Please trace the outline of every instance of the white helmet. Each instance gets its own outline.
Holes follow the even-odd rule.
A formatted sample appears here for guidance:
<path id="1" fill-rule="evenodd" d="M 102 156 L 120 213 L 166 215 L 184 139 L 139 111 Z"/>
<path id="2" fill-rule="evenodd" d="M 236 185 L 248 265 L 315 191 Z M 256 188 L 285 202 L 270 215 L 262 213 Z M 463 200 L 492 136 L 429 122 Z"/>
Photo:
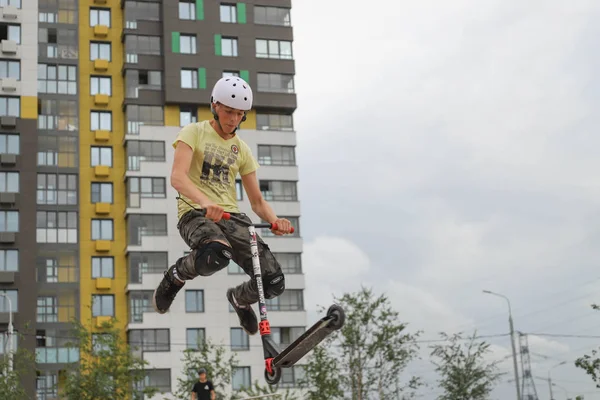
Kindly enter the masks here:
<path id="1" fill-rule="evenodd" d="M 234 76 L 228 76 L 222 78 L 214 85 L 211 97 L 211 104 L 217 102 L 223 104 L 232 108 L 247 111 L 252 108 L 253 96 L 252 90 L 247 82 L 246 82 L 241 78 Z"/>

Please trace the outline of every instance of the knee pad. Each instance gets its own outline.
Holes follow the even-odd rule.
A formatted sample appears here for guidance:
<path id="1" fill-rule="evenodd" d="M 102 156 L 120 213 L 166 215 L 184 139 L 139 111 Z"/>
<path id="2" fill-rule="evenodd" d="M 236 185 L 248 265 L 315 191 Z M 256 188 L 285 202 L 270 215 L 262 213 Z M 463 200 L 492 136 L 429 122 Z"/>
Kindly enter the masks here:
<path id="1" fill-rule="evenodd" d="M 204 276 L 208 276 L 213 274 L 228 266 L 229 263 L 232 257 L 231 248 L 219 242 L 211 242 L 196 250 L 195 263 L 195 269 L 198 274 Z"/>
<path id="2" fill-rule="evenodd" d="M 281 272 L 263 278 L 264 293 L 266 299 L 271 299 L 276 297 L 280 295 L 284 292 L 285 288 L 285 275 Z"/>

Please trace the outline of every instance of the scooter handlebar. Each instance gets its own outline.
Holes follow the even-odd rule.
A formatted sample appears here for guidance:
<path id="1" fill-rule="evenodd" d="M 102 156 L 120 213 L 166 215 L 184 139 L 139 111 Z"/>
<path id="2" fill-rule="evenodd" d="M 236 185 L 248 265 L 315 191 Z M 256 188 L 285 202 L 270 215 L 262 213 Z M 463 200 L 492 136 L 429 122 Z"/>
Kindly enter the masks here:
<path id="1" fill-rule="evenodd" d="M 257 228 L 268 228 L 272 230 L 277 230 L 278 228 L 277 224 L 275 223 L 258 223 L 256 224 L 252 224 Z M 222 213 L 222 218 L 226 220 L 230 220 L 231 218 L 231 214 L 226 212 Z M 292 226 L 290 234 L 291 233 L 295 232 L 294 227 L 293 228 Z"/>

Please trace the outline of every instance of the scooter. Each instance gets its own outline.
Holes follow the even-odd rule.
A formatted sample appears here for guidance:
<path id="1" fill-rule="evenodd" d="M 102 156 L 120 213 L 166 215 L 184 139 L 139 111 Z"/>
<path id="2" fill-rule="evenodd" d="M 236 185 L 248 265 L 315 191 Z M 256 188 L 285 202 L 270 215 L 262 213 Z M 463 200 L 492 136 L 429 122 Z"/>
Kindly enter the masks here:
<path id="1" fill-rule="evenodd" d="M 249 228 L 254 278 L 256 280 L 259 297 L 259 308 L 260 314 L 259 331 L 261 336 L 265 363 L 264 377 L 268 384 L 275 385 L 280 381 L 282 374 L 282 368 L 288 368 L 292 367 L 309 352 L 333 332 L 342 328 L 345 321 L 345 314 L 343 308 L 336 304 L 330 306 L 325 316 L 318 321 L 287 347 L 281 351 L 271 336 L 270 324 L 267 315 L 267 310 L 260 267 L 256 232 L 256 228 L 266 228 L 277 230 L 276 224 L 266 223 L 250 223 L 225 212 L 221 218 L 231 220 Z"/>

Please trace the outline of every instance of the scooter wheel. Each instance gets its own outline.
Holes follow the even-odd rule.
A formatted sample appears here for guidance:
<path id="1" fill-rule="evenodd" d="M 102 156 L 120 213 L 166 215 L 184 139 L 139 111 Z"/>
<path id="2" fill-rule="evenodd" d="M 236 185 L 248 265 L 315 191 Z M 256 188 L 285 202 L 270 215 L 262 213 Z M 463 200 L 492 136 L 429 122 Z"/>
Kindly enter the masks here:
<path id="1" fill-rule="evenodd" d="M 329 323 L 329 327 L 334 330 L 338 330 L 342 328 L 344 324 L 345 320 L 345 313 L 342 307 L 336 304 L 330 306 L 327 312 L 327 317 L 333 317 Z"/>
<path id="2" fill-rule="evenodd" d="M 273 367 L 273 371 L 271 374 L 266 368 L 264 375 L 265 375 L 265 379 L 269 385 L 275 385 L 279 382 L 281 378 L 282 372 L 280 367 L 275 367 L 274 369 Z"/>

